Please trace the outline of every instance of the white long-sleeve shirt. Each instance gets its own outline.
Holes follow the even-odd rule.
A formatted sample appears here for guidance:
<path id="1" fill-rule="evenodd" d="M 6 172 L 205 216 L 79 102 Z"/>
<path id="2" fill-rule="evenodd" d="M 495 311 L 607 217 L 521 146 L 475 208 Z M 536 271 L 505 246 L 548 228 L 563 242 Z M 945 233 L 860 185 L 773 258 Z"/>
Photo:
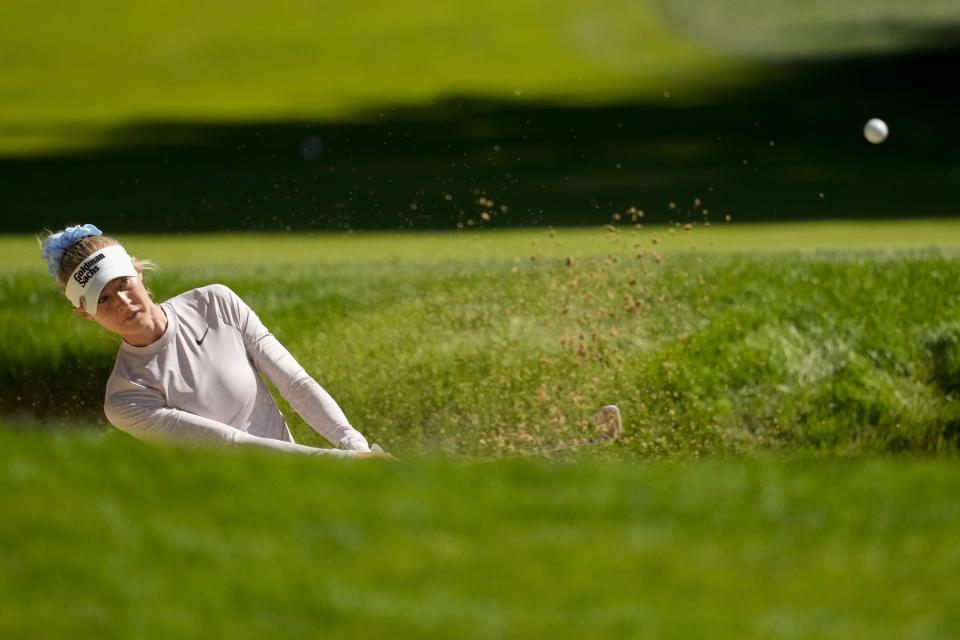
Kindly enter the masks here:
<path id="1" fill-rule="evenodd" d="M 278 450 L 353 457 L 356 451 L 369 451 L 367 440 L 353 428 L 336 402 L 297 362 L 262 323 L 256 314 L 232 290 L 220 284 L 191 290 L 162 303 L 169 323 L 161 339 L 140 348 L 123 341 L 106 388 L 105 411 L 108 420 L 116 427 L 144 440 L 246 444 Z M 340 449 L 319 449 L 296 444 L 282 415 L 258 372 L 264 374 L 308 424 Z"/>

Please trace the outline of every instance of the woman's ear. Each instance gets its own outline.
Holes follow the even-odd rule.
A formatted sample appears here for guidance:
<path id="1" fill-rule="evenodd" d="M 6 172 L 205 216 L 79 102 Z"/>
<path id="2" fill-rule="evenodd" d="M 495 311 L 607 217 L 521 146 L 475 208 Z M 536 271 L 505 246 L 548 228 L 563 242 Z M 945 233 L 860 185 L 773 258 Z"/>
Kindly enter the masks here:
<path id="1" fill-rule="evenodd" d="M 93 321 L 94 319 L 92 315 L 84 311 L 79 308 L 74 307 L 73 310 L 74 313 L 87 319 Z"/>

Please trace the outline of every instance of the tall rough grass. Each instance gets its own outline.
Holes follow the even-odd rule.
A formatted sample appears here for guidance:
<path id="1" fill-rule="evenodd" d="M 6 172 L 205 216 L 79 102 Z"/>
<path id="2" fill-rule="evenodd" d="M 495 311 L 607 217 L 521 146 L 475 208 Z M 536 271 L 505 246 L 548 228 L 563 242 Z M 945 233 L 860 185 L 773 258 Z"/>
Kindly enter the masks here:
<path id="1" fill-rule="evenodd" d="M 870 452 L 955 452 L 960 431 L 960 327 L 955 318 L 960 263 L 953 249 L 714 254 L 694 250 L 659 252 L 662 246 L 692 243 L 683 228 L 653 233 L 611 227 L 606 233 L 609 251 L 604 255 L 555 257 L 563 231 L 534 234 L 529 251 L 512 259 L 401 261 L 385 263 L 283 264 L 181 269 L 172 264 L 151 282 L 158 300 L 209 282 L 223 282 L 239 293 L 310 372 L 335 396 L 358 428 L 396 451 L 472 456 L 497 455 L 590 434 L 589 415 L 602 404 L 620 404 L 628 426 L 622 445 L 603 449 L 609 456 L 676 457 L 778 450 L 855 454 Z M 112 364 L 117 342 L 95 326 L 72 317 L 58 293 L 39 274 L 14 272 L 0 275 L 0 311 L 3 315 L 0 413 L 42 417 L 99 417 L 103 384 Z M 280 401 L 300 442 L 323 442 Z"/>

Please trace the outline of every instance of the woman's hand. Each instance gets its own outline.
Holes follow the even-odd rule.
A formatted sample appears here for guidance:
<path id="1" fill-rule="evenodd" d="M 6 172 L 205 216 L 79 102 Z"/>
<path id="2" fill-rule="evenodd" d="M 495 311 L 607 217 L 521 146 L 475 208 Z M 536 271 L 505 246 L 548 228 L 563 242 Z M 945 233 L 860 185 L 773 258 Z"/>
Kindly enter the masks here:
<path id="1" fill-rule="evenodd" d="M 398 460 L 394 456 L 386 452 L 380 451 L 368 451 L 364 452 L 356 452 L 356 459 L 363 459 L 378 458 L 390 460 L 394 461 Z"/>

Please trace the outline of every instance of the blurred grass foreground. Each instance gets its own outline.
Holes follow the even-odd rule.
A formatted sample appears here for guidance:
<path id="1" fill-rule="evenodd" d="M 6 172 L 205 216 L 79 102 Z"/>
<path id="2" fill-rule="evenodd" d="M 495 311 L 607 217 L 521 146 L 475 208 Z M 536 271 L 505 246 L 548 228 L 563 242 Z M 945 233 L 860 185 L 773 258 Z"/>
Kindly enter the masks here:
<path id="1" fill-rule="evenodd" d="M 408 465 L 356 465 L 245 452 L 173 451 L 119 439 L 18 436 L 0 429 L 0 482 L 5 487 L 0 525 L 0 634 L 5 638 L 65 637 L 118 638 L 316 636 L 416 638 L 576 637 L 749 638 L 792 637 L 947 638 L 956 627 L 960 558 L 954 540 L 960 517 L 956 498 L 960 481 L 951 461 L 878 459 L 864 463 L 739 460 L 683 466 L 606 463 L 560 465 L 523 461 L 467 466 L 425 462 Z"/>

